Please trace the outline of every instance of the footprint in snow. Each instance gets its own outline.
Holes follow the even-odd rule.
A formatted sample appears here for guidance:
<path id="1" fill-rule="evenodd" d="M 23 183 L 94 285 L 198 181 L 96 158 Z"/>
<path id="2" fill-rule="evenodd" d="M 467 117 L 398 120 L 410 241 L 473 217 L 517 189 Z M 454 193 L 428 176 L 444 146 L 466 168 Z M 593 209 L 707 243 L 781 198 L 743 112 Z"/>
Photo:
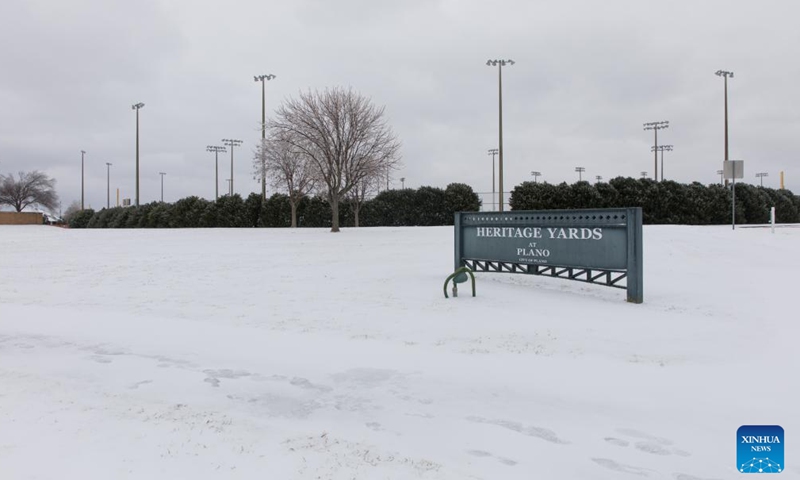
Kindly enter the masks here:
<path id="1" fill-rule="evenodd" d="M 480 450 L 467 450 L 466 453 L 473 456 L 483 458 L 487 458 L 492 457 L 496 458 L 498 462 L 508 466 L 514 466 L 518 464 L 518 462 L 514 460 L 508 458 L 502 457 L 496 457 L 491 453 L 486 451 Z"/>
<path id="2" fill-rule="evenodd" d="M 672 476 L 674 476 L 675 480 L 719 480 L 721 479 L 711 478 L 705 478 L 697 477 L 692 475 L 681 473 L 676 473 Z"/>
<path id="3" fill-rule="evenodd" d="M 625 440 L 612 437 L 607 437 L 603 439 L 606 441 L 606 442 L 616 446 L 625 447 L 629 446 L 629 442 Z"/>
<path id="4" fill-rule="evenodd" d="M 472 416 L 465 418 L 469 421 L 499 426 L 529 436 L 536 437 L 549 442 L 559 444 L 569 444 L 570 442 L 562 439 L 553 431 L 545 428 L 533 426 L 525 426 L 518 422 L 496 419 L 486 419 L 481 417 Z"/>
<path id="5" fill-rule="evenodd" d="M 638 467 L 622 464 L 619 463 L 611 459 L 603 458 L 592 458 L 591 460 L 597 464 L 605 468 L 616 471 L 646 477 L 648 476 L 648 470 Z"/>
<path id="6" fill-rule="evenodd" d="M 683 457 L 690 457 L 691 453 L 672 447 L 674 442 L 665 438 L 652 435 L 633 429 L 628 429 L 624 428 L 615 430 L 619 433 L 639 440 L 634 443 L 634 447 L 639 450 L 650 454 L 666 456 L 674 454 Z M 630 444 L 625 440 L 619 439 L 612 437 L 606 437 L 605 441 L 615 445 L 624 447 Z"/>

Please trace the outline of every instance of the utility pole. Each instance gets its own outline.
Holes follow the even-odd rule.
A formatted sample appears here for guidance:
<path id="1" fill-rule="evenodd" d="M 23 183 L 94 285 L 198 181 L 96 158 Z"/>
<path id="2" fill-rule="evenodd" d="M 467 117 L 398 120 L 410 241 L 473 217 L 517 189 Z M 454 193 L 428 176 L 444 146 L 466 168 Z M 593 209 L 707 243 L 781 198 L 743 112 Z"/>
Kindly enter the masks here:
<path id="1" fill-rule="evenodd" d="M 724 160 L 728 162 L 729 158 L 728 127 L 728 104 L 727 83 L 728 77 L 733 78 L 734 74 L 733 72 L 721 70 L 719 70 L 714 74 L 724 78 Z M 727 179 L 724 182 L 727 187 Z"/>
<path id="2" fill-rule="evenodd" d="M 575 172 L 579 173 L 579 182 L 582 181 L 582 174 L 585 170 L 585 168 L 583 167 L 575 167 Z"/>
<path id="3" fill-rule="evenodd" d="M 164 201 L 164 176 L 167 174 L 164 172 L 159 172 L 159 174 L 161 177 L 161 203 L 165 202 Z"/>
<path id="4" fill-rule="evenodd" d="M 81 210 L 84 210 L 84 185 L 85 175 L 84 162 L 86 151 L 82 150 L 81 151 Z"/>
<path id="5" fill-rule="evenodd" d="M 640 172 L 640 176 L 644 179 L 645 178 L 647 178 L 648 174 L 649 173 L 645 171 L 641 171 L 643 172 Z"/>
<path id="6" fill-rule="evenodd" d="M 487 60 L 486 66 L 498 66 L 498 73 L 499 125 L 499 140 L 498 144 L 499 162 L 498 172 L 499 176 L 498 182 L 499 196 L 499 211 L 504 212 L 503 195 L 503 139 L 502 106 L 502 67 L 508 65 L 513 65 L 516 63 L 512 60 L 500 60 L 497 59 L 493 60 Z"/>
<path id="7" fill-rule="evenodd" d="M 598 175 L 595 178 L 598 183 L 602 180 L 603 177 Z"/>
<path id="8" fill-rule="evenodd" d="M 226 179 L 226 182 L 228 182 L 228 187 L 229 195 L 232 195 L 231 190 L 231 179 Z"/>
<path id="9" fill-rule="evenodd" d="M 107 208 L 110 208 L 110 166 L 112 166 L 112 163 L 106 162 L 107 168 Z"/>
<path id="10" fill-rule="evenodd" d="M 261 82 L 262 90 L 262 118 L 261 122 L 262 140 L 262 151 L 265 147 L 265 139 L 266 139 L 265 133 L 266 129 L 265 110 L 265 82 L 274 79 L 276 75 L 270 74 L 260 75 L 254 76 L 254 81 Z M 261 171 L 262 193 L 262 199 L 266 201 L 266 175 L 265 156 L 265 152 L 261 151 Z"/>
<path id="11" fill-rule="evenodd" d="M 226 148 L 223 146 L 207 146 L 207 151 L 215 153 L 215 200 L 218 200 L 219 195 L 218 192 L 218 176 L 219 172 L 218 161 L 218 155 L 221 151 L 221 153 L 226 153 Z"/>
<path id="12" fill-rule="evenodd" d="M 534 178 L 534 183 L 538 183 L 537 180 L 540 175 L 541 177 L 541 173 L 538 171 L 531 171 L 531 174 Z"/>
<path id="13" fill-rule="evenodd" d="M 496 204 L 496 198 L 497 200 L 495 186 L 496 182 L 495 171 L 495 157 L 499 152 L 498 148 L 488 149 L 488 155 L 492 155 L 492 206 L 494 207 Z"/>
<path id="14" fill-rule="evenodd" d="M 230 147 L 231 153 L 231 167 L 230 188 L 229 186 L 230 195 L 232 196 L 234 192 L 234 147 L 242 144 L 242 141 L 237 139 L 222 139 L 222 141 L 225 145 Z"/>
<path id="15" fill-rule="evenodd" d="M 654 131 L 654 135 L 655 141 L 654 146 L 657 150 L 658 145 L 657 136 L 657 132 L 661 129 L 665 129 L 669 127 L 669 121 L 660 121 L 658 122 L 651 122 L 643 124 L 645 131 L 652 130 Z M 654 151 L 654 180 L 658 182 L 658 156 L 657 151 Z"/>
<path id="16" fill-rule="evenodd" d="M 651 151 L 661 151 L 661 181 L 665 180 L 664 179 L 664 151 L 673 151 L 673 145 L 660 145 L 657 147 L 651 147 Z"/>
<path id="17" fill-rule="evenodd" d="M 768 176 L 768 173 L 766 172 L 760 172 L 755 175 L 758 178 L 760 178 L 760 185 L 763 189 L 763 178 Z"/>

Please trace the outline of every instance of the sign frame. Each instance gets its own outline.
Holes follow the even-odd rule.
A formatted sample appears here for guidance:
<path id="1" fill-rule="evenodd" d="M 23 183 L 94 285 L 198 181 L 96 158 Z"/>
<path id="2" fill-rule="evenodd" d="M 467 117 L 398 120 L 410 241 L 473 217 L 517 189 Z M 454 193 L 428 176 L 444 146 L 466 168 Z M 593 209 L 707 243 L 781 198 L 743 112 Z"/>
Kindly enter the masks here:
<path id="1" fill-rule="evenodd" d="M 626 208 L 522 211 L 500 212 L 456 212 L 454 220 L 454 270 L 465 266 L 476 272 L 514 273 L 547 276 L 626 289 L 628 303 L 643 303 L 643 236 L 641 207 Z M 583 235 L 584 244 L 577 240 L 568 244 L 567 253 L 556 255 L 552 261 L 547 260 L 535 263 L 513 259 L 507 249 L 514 249 L 528 240 L 516 238 L 492 238 L 487 247 L 477 245 L 476 241 L 467 239 L 467 231 L 475 238 L 481 236 L 479 228 L 489 229 L 482 232 L 501 233 L 539 230 L 546 237 L 549 232 L 568 232 L 572 235 Z M 611 234 L 599 250 L 589 242 L 596 240 L 602 241 L 602 233 L 607 228 Z M 586 238 L 587 232 L 601 231 L 600 238 Z M 502 237 L 506 236 L 484 235 L 488 237 Z"/>

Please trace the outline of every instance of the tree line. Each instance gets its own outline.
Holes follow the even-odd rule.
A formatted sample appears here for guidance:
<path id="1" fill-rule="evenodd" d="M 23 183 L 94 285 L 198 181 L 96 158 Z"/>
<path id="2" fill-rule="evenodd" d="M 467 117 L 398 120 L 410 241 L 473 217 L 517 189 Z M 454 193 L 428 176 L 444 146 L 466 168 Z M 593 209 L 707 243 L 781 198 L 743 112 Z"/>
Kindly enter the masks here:
<path id="1" fill-rule="evenodd" d="M 180 200 L 172 204 L 156 202 L 139 206 L 109 208 L 96 211 L 90 209 L 73 212 L 67 220 L 71 228 L 194 228 L 317 227 L 331 228 L 334 221 L 340 226 L 355 227 L 357 211 L 360 226 L 421 226 L 452 225 L 455 211 L 479 211 L 481 203 L 479 197 L 469 185 L 454 182 L 444 189 L 426 186 L 415 189 L 386 190 L 377 194 L 374 198 L 360 201 L 358 207 L 353 200 L 339 203 L 338 215 L 333 216 L 333 209 L 328 199 L 322 196 L 304 196 L 294 201 L 294 208 L 287 194 L 274 194 L 264 202 L 260 194 L 252 193 L 245 199 L 238 195 L 226 195 L 215 201 L 192 196 Z M 292 219 L 293 211 L 296 216 L 294 225 Z"/>
<path id="2" fill-rule="evenodd" d="M 696 225 L 723 224 L 731 223 L 731 189 L 718 184 L 704 185 L 698 182 L 683 184 L 672 181 L 656 181 L 649 179 L 637 179 L 626 177 L 618 177 L 606 182 L 592 184 L 585 181 L 569 184 L 565 183 L 557 184 L 525 182 L 515 187 L 511 193 L 509 204 L 513 210 L 531 210 L 632 207 L 642 207 L 644 224 L 673 224 Z M 800 223 L 800 198 L 788 190 L 766 188 L 743 183 L 736 183 L 736 222 L 742 224 L 761 224 L 770 222 L 770 207 L 776 207 L 776 221 L 782 223 Z"/>

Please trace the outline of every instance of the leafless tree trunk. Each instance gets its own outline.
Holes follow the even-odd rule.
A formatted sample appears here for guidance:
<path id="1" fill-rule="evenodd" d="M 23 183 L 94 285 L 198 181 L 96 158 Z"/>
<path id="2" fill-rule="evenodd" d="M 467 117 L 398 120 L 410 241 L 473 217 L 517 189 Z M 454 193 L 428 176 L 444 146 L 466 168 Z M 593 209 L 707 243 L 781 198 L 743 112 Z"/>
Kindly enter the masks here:
<path id="1" fill-rule="evenodd" d="M 19 178 L 17 181 L 13 175 L 4 176 L 0 174 L 0 205 L 5 204 L 15 208 L 16 212 L 21 212 L 25 208 L 33 204 L 37 204 L 53 212 L 58 206 L 58 197 L 55 191 L 55 180 L 43 173 L 38 171 L 32 172 L 19 172 Z"/>
<path id="2" fill-rule="evenodd" d="M 353 208 L 354 218 L 354 227 L 360 227 L 360 211 L 367 198 L 380 189 L 380 185 L 384 176 L 380 172 L 376 175 L 366 178 L 352 189 L 348 196 Z"/>
<path id="3" fill-rule="evenodd" d="M 297 228 L 297 207 L 300 201 L 314 189 L 316 184 L 316 173 L 314 167 L 305 156 L 293 149 L 293 147 L 289 144 L 272 137 L 261 142 L 255 157 L 254 166 L 259 173 L 265 168 L 275 187 L 285 188 L 287 192 L 291 209 L 291 228 Z"/>
<path id="4" fill-rule="evenodd" d="M 331 232 L 339 232 L 339 203 L 358 185 L 367 179 L 396 167 L 399 162 L 399 142 L 384 118 L 384 109 L 373 106 L 369 100 L 350 89 L 333 88 L 324 91 L 301 93 L 298 98 L 285 101 L 269 126 L 274 138 L 290 146 L 293 151 L 299 153 L 312 167 L 320 187 L 324 187 L 332 212 Z"/>

